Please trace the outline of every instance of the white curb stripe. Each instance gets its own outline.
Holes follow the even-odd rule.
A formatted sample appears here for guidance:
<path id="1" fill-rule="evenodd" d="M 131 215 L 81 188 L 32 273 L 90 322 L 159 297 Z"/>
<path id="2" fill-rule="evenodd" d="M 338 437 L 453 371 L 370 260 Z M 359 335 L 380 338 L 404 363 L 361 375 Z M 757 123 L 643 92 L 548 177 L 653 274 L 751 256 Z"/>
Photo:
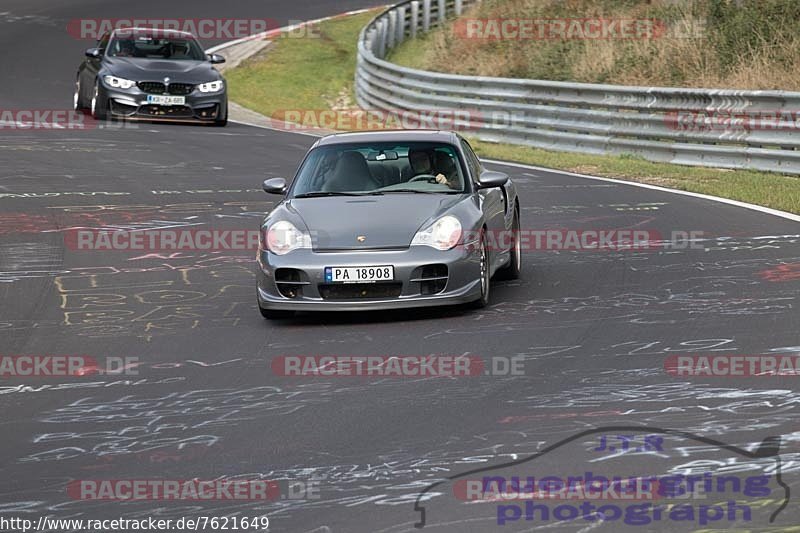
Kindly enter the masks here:
<path id="1" fill-rule="evenodd" d="M 249 41 L 256 40 L 267 40 L 274 35 L 295 30 L 306 26 L 337 18 L 360 14 L 382 6 L 378 6 L 375 8 L 366 8 L 343 13 L 303 22 L 274 29 L 223 43 L 207 49 L 205 53 L 215 53 L 226 48 Z"/>
<path id="2" fill-rule="evenodd" d="M 601 177 L 582 174 L 513 162 L 507 162 L 498 160 L 482 159 L 484 162 L 490 163 L 560 174 L 569 176 L 643 188 L 719 202 L 734 206 L 748 209 L 784 218 L 793 221 L 800 222 L 800 215 L 790 213 L 740 201 L 698 193 L 667 188 L 643 183 L 633 182 L 618 179 Z"/>

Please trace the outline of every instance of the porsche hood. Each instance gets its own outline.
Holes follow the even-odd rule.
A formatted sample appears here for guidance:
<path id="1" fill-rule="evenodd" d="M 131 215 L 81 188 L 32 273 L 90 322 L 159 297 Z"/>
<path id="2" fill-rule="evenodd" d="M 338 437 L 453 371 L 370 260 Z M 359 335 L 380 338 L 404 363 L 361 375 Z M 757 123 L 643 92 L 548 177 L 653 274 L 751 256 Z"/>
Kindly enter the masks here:
<path id="1" fill-rule="evenodd" d="M 446 213 L 464 197 L 460 195 L 418 194 L 389 194 L 382 196 L 301 198 L 288 201 L 286 207 L 301 218 L 312 235 L 313 246 L 316 251 L 403 248 L 409 247 L 416 232 Z"/>

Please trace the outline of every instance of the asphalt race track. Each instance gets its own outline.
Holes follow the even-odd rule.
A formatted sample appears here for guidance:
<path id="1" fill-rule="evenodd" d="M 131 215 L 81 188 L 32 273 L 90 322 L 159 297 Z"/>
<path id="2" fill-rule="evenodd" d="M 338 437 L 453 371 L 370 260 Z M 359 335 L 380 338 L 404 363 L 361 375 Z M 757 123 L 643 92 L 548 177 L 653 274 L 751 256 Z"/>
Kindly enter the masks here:
<path id="1" fill-rule="evenodd" d="M 656 453 L 600 453 L 597 435 L 571 441 L 509 475 L 568 476 L 590 471 L 603 475 L 695 474 L 770 475 L 771 494 L 732 498 L 753 502 L 751 530 L 777 531 L 800 522 L 796 497 L 800 455 L 800 390 L 795 377 L 679 378 L 664 371 L 666 357 L 677 354 L 793 354 L 799 352 L 800 226 L 791 220 L 698 198 L 520 167 L 489 165 L 511 174 L 521 192 L 523 228 L 646 229 L 667 236 L 676 231 L 704 233 L 693 247 L 629 251 L 525 251 L 521 280 L 494 283 L 491 307 L 479 312 L 461 308 L 339 315 L 303 314 L 287 321 L 265 322 L 256 309 L 253 252 L 152 254 L 70 250 L 63 239 L 75 227 L 178 227 L 254 229 L 275 201 L 259 190 L 264 177 L 290 177 L 313 137 L 232 124 L 225 129 L 141 123 L 137 126 L 73 131 L 0 129 L 0 326 L 3 354 L 74 354 L 139 358 L 138 375 L 1 379 L 0 516 L 84 518 L 270 517 L 269 532 L 415 532 L 415 501 L 431 482 L 484 467 L 513 472 L 507 464 L 584 431 L 611 426 L 649 426 L 637 439 L 667 430 Z M 66 22 L 80 17 L 270 17 L 283 21 L 316 18 L 374 4 L 360 1 L 159 2 L 4 0 L 0 15 L 0 42 L 4 57 L 0 109 L 49 109 L 70 107 L 75 70 L 87 45 L 65 33 Z M 280 355 L 429 355 L 467 355 L 523 361 L 524 374 L 441 378 L 281 377 L 270 364 Z M 267 501 L 83 501 L 68 494 L 69 482 L 85 479 L 196 479 L 261 479 L 316 488 L 316 493 Z M 498 527 L 496 505 L 458 503 L 445 484 L 423 494 L 429 531 L 620 531 L 684 531 L 733 528 L 726 516 L 710 523 L 663 521 L 638 526 L 612 521 L 510 521 Z M 677 430 L 753 451 L 766 437 L 781 436 L 780 456 L 749 456 L 667 431 Z M 792 489 L 789 505 L 768 522 L 787 496 L 776 474 Z M 711 494 L 703 505 L 732 499 Z"/>

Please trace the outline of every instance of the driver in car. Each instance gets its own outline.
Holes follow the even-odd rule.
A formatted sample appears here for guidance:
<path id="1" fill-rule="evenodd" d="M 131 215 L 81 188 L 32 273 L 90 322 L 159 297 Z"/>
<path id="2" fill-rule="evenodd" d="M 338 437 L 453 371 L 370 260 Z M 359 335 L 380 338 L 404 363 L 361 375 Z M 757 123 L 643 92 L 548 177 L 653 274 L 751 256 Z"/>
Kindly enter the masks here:
<path id="1" fill-rule="evenodd" d="M 118 49 L 117 53 L 114 55 L 117 57 L 135 57 L 135 46 L 132 40 L 117 40 L 116 42 Z"/>
<path id="2" fill-rule="evenodd" d="M 436 183 L 445 184 L 452 188 L 455 188 L 445 175 L 440 173 L 433 175 L 433 167 L 429 153 L 423 150 L 410 150 L 408 156 L 409 162 L 413 172 L 412 180 L 416 177 L 425 175 L 430 176 Z"/>

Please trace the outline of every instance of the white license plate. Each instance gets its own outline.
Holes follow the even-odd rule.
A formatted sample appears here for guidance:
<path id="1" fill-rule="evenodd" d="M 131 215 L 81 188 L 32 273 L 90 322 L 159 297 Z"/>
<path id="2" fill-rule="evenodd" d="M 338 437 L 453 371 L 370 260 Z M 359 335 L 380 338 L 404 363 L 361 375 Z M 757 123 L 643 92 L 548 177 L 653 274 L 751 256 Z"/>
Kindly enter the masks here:
<path id="1" fill-rule="evenodd" d="M 151 104 L 166 105 L 185 105 L 185 96 L 159 95 L 147 95 L 147 103 Z"/>
<path id="2" fill-rule="evenodd" d="M 325 281 L 333 283 L 362 283 L 369 282 L 390 281 L 394 281 L 394 270 L 393 266 L 385 265 L 381 266 L 345 267 L 325 267 Z"/>

